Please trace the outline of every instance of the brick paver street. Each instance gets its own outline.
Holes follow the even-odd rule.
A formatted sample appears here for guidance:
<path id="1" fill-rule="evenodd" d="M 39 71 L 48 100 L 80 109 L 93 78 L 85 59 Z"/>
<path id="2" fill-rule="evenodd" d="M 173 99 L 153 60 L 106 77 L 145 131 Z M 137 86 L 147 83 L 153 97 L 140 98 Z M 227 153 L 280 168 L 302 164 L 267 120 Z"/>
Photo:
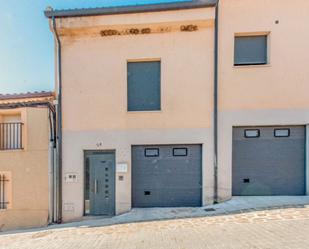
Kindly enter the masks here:
<path id="1" fill-rule="evenodd" d="M 91 248 L 118 249 L 136 249 L 143 248 L 150 249 L 155 248 L 174 249 L 235 248 L 267 248 L 271 249 L 278 248 L 309 248 L 309 206 L 300 206 L 296 207 L 258 211 L 251 211 L 235 214 L 197 218 L 135 223 L 116 225 L 101 227 L 76 227 L 46 230 L 41 230 L 37 232 L 20 233 L 8 235 L 0 235 L 0 248 L 11 249 L 21 249 L 25 248 L 38 249 L 60 248 L 65 249 Z"/>

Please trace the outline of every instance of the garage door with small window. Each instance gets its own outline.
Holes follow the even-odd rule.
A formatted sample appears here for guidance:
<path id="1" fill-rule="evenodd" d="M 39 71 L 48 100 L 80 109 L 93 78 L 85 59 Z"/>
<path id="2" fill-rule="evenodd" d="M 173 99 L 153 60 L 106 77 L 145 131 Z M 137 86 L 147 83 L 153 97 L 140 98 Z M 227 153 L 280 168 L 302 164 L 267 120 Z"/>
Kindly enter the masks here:
<path id="1" fill-rule="evenodd" d="M 154 146 L 132 146 L 132 203 L 133 207 L 193 207 L 202 205 L 201 197 L 202 195 L 202 145 L 156 145 Z"/>
<path id="2" fill-rule="evenodd" d="M 232 172 L 232 192 L 234 196 L 261 196 L 284 195 L 305 195 L 305 126 L 292 126 L 290 127 L 239 127 L 233 129 L 233 149 Z"/>

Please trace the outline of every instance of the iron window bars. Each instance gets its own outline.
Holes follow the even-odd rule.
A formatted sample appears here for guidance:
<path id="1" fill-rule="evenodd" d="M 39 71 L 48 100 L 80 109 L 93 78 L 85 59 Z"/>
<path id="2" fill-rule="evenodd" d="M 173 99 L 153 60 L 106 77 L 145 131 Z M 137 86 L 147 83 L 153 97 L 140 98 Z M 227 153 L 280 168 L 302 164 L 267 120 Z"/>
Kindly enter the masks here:
<path id="1" fill-rule="evenodd" d="M 15 123 L 0 123 L 0 150 L 14 150 L 23 149 L 22 144 L 22 129 L 23 123 L 17 122 Z"/>
<path id="2" fill-rule="evenodd" d="M 7 204 L 8 206 L 9 202 L 7 202 L 6 197 L 6 184 L 9 180 L 6 178 L 4 174 L 0 174 L 0 210 L 3 209 L 7 209 Z"/>

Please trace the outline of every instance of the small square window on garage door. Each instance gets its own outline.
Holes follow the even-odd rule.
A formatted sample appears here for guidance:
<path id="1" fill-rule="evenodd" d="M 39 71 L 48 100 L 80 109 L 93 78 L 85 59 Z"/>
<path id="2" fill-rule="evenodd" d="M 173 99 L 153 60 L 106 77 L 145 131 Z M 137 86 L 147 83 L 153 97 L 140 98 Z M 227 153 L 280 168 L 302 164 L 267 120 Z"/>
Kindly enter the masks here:
<path id="1" fill-rule="evenodd" d="M 253 36 L 236 36 L 235 38 L 234 51 L 234 66 L 256 65 L 260 65 L 267 64 L 268 62 L 267 53 L 267 44 L 268 36 L 266 35 L 257 35 Z"/>
<path id="2" fill-rule="evenodd" d="M 186 148 L 173 148 L 173 156 L 184 157 L 188 155 L 188 149 Z"/>
<path id="3" fill-rule="evenodd" d="M 281 128 L 279 129 L 275 129 L 274 132 L 274 136 L 277 137 L 289 137 L 290 135 L 290 129 L 286 128 L 286 129 Z"/>
<path id="4" fill-rule="evenodd" d="M 256 138 L 260 137 L 260 130 L 258 129 L 246 129 L 244 132 L 245 139 L 246 138 Z"/>
<path id="5" fill-rule="evenodd" d="M 147 157 L 159 157 L 159 148 L 146 148 L 144 152 L 146 158 Z"/>
<path id="6" fill-rule="evenodd" d="M 127 67 L 127 82 L 128 88 L 127 97 L 128 111 L 157 111 L 161 110 L 161 61 L 146 61 L 144 62 L 128 62 Z"/>

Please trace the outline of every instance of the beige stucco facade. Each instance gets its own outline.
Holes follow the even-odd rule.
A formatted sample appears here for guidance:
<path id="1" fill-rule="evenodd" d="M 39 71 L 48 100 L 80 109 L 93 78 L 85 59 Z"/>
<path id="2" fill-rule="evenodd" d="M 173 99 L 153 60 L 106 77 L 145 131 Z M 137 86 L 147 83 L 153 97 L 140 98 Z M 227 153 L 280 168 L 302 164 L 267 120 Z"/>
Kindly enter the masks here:
<path id="1" fill-rule="evenodd" d="M 84 210 L 84 150 L 116 150 L 116 163 L 128 163 L 128 169 L 127 173 L 117 173 L 116 180 L 116 214 L 131 210 L 131 145 L 162 144 L 202 144 L 204 157 L 203 162 L 203 204 L 211 203 L 213 198 L 212 146 L 213 142 L 212 127 L 213 94 L 214 8 L 202 9 L 177 11 L 110 16 L 86 17 L 70 19 L 59 19 L 57 28 L 61 34 L 62 52 L 63 94 L 63 174 L 76 173 L 78 179 L 76 183 L 68 183 L 63 179 L 63 220 L 77 219 L 83 216 Z M 162 110 L 155 112 L 127 112 L 127 61 L 141 61 L 154 59 L 161 61 L 161 100 Z M 101 36 L 100 31 L 112 29 L 124 32 L 132 28 L 150 28 L 154 32 L 150 34 L 107 36 Z M 182 25 L 196 25 L 199 30 L 192 32 L 180 32 Z M 125 176 L 123 181 L 117 181 L 119 175 Z M 194 71 L 188 69 L 188 65 L 194 65 Z"/>
<path id="2" fill-rule="evenodd" d="M 309 89 L 309 73 L 308 68 L 309 54 L 304 52 L 309 41 L 309 27 L 308 16 L 309 2 L 305 0 L 295 1 L 265 0 L 261 1 L 241 0 L 223 0 L 220 4 L 219 18 L 220 22 L 219 29 L 219 153 L 218 157 L 219 179 L 219 195 L 222 200 L 229 199 L 231 195 L 232 183 L 232 127 L 237 126 L 308 125 L 309 121 L 309 103 L 307 93 Z M 260 34 L 268 34 L 268 64 L 259 66 L 234 66 L 234 36 L 241 34 Z"/>
<path id="3" fill-rule="evenodd" d="M 79 17 L 57 18 L 56 27 L 60 35 L 62 55 L 63 139 L 63 221 L 78 219 L 84 215 L 84 150 L 116 150 L 116 163 L 128 163 L 128 171 L 124 173 L 116 173 L 116 215 L 131 209 L 131 145 L 174 144 L 202 144 L 203 160 L 202 164 L 203 178 L 203 206 L 214 201 L 214 134 L 213 130 L 214 90 L 214 35 L 215 7 L 157 12 Z M 268 0 L 259 1 L 245 0 L 221 0 L 219 5 L 218 76 L 218 107 L 218 180 L 219 201 L 230 199 L 232 194 L 232 129 L 236 126 L 306 125 L 308 130 L 309 116 L 308 85 L 309 73 L 308 69 L 309 53 L 304 52 L 309 41 L 308 15 L 309 3 L 305 0 L 297 1 L 297 5 L 292 1 Z M 127 112 L 127 61 L 161 60 L 161 100 L 162 110 L 153 112 Z M 234 67 L 234 39 L 236 35 L 249 35 L 252 34 L 268 34 L 268 65 Z M 66 174 L 76 174 L 78 181 L 69 183 L 65 181 Z M 183 31 L 182 27 L 190 25 L 197 27 L 194 31 Z M 151 28 L 151 33 L 143 34 L 141 30 Z M 140 30 L 136 36 L 130 33 L 132 29 Z M 123 181 L 117 181 L 119 175 L 124 177 Z"/>
<path id="4" fill-rule="evenodd" d="M 22 122 L 22 149 L 14 150 L 0 150 L 0 174 L 4 174 L 9 181 L 6 184 L 5 193 L 8 204 L 6 209 L 0 209 L 0 231 L 18 228 L 22 228 L 35 227 L 47 225 L 48 221 L 49 194 L 48 181 L 48 155 L 49 135 L 48 108 L 18 108 L 14 109 L 0 110 L 0 123 L 15 122 Z M 7 103 L 10 101 L 4 101 Z"/>

